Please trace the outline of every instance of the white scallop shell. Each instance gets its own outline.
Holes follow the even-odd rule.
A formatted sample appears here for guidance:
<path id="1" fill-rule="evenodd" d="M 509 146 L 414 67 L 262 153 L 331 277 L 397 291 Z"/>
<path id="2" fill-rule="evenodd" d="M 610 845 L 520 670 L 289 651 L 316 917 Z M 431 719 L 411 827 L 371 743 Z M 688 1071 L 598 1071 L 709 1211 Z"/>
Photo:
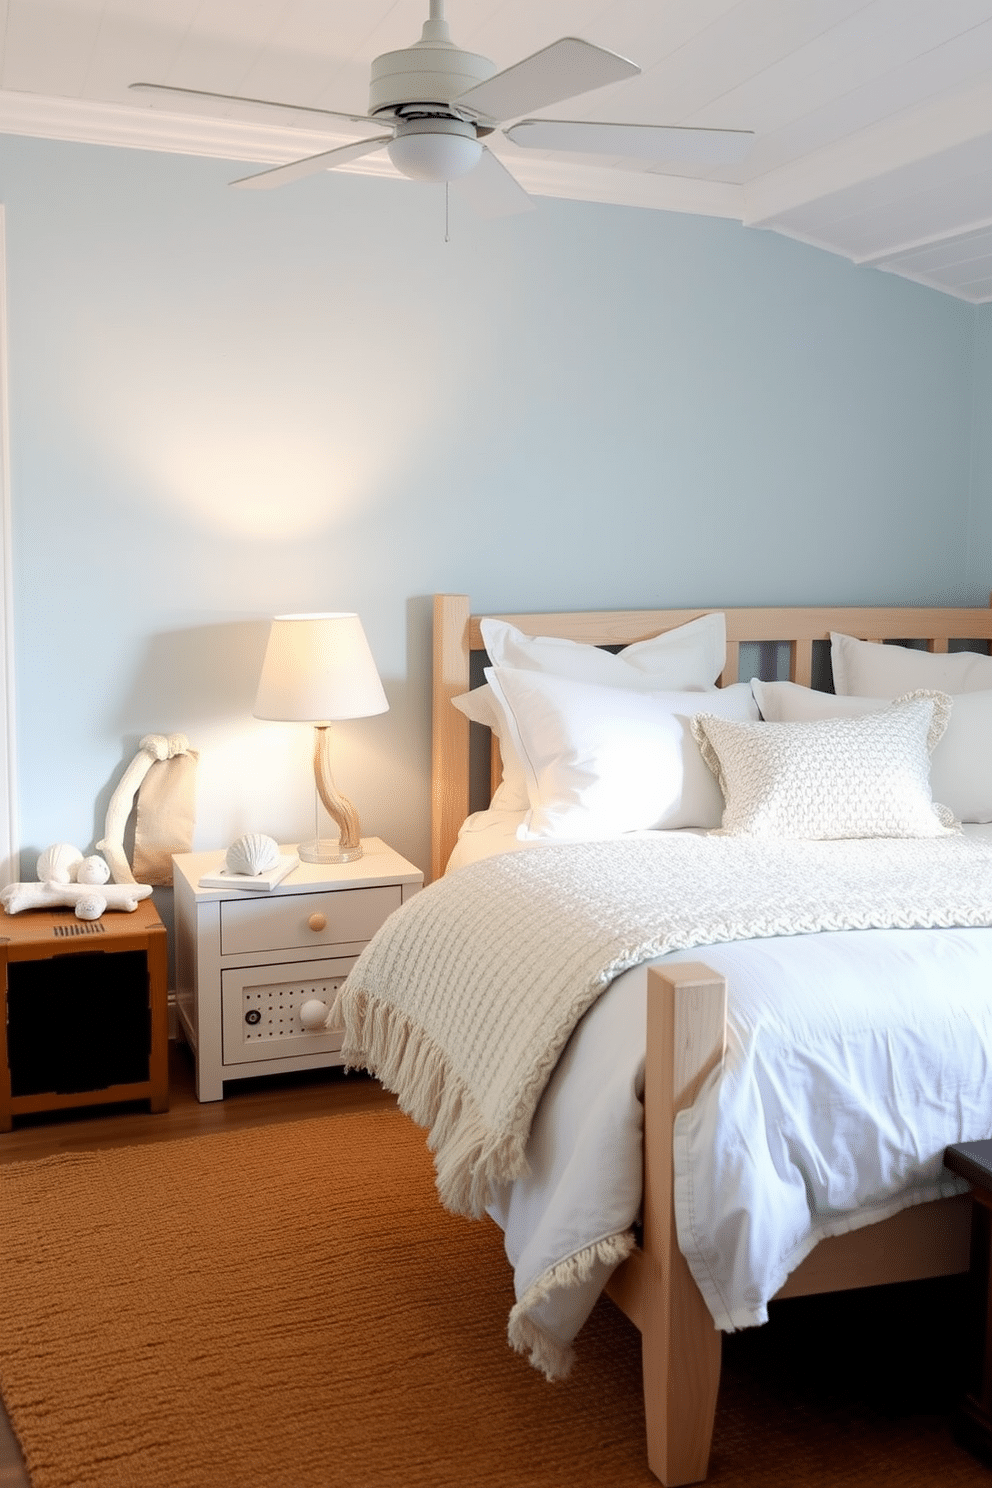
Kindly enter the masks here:
<path id="1" fill-rule="evenodd" d="M 226 867 L 229 872 L 252 876 L 256 876 L 276 866 L 280 858 L 279 846 L 274 839 L 264 834 L 256 833 L 246 833 L 229 846 L 226 856 Z"/>
<path id="2" fill-rule="evenodd" d="M 83 854 L 71 844 L 59 843 L 46 848 L 40 855 L 37 861 L 36 869 L 38 880 L 43 883 L 65 884 L 74 881 L 77 868 L 83 860 Z"/>

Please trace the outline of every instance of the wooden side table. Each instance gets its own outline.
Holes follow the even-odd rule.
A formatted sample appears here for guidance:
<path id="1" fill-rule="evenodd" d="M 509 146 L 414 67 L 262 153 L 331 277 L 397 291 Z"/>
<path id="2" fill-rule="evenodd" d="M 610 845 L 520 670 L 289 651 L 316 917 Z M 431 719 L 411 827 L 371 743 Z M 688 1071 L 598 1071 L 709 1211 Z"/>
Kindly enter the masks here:
<path id="1" fill-rule="evenodd" d="M 168 980 L 166 931 L 150 899 L 142 900 L 134 912 L 108 911 L 96 921 L 79 920 L 71 909 L 0 914 L 0 985 L 4 1012 L 0 1020 L 0 1132 L 11 1130 L 14 1116 L 76 1107 L 148 1099 L 151 1112 L 168 1110 Z"/>
<path id="2" fill-rule="evenodd" d="M 992 1269 L 990 1265 L 992 1243 L 992 1139 L 952 1145 L 945 1150 L 944 1165 L 971 1183 L 973 1200 L 971 1266 L 976 1309 L 975 1328 L 975 1355 L 971 1370 L 971 1383 L 960 1412 L 958 1433 L 963 1443 L 986 1461 L 992 1461 Z"/>

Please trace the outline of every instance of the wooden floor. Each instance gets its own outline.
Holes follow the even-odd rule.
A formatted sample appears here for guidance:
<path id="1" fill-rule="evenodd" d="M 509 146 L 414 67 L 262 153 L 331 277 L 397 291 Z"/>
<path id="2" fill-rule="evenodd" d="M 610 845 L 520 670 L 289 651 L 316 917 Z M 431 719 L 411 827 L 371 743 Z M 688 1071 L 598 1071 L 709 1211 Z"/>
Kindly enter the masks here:
<path id="1" fill-rule="evenodd" d="M 170 1044 L 170 1111 L 150 1115 L 146 1102 L 112 1109 L 90 1107 L 83 1110 L 19 1119 L 13 1132 L 0 1133 L 0 1164 L 29 1160 L 60 1153 L 167 1140 L 298 1119 L 325 1112 L 330 1104 L 340 1112 L 395 1106 L 395 1099 L 367 1076 L 333 1069 L 227 1083 L 224 1101 L 201 1104 L 196 1100 L 192 1056 L 184 1044 Z M 0 1488 L 31 1488 L 20 1451 L 0 1403 Z"/>

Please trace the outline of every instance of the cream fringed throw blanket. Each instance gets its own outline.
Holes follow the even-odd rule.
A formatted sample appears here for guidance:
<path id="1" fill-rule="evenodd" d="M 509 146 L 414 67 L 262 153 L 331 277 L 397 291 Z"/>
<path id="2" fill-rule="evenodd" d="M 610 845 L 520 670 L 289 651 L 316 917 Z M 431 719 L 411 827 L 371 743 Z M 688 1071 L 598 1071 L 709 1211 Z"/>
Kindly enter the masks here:
<path id="1" fill-rule="evenodd" d="M 582 1014 L 620 971 L 668 951 L 727 941 L 845 929 L 992 927 L 992 843 L 963 837 L 825 842 L 764 841 L 742 838 L 682 836 L 546 846 L 502 855 L 460 869 L 426 889 L 393 915 L 358 959 L 328 1021 L 345 1027 L 344 1056 L 348 1064 L 367 1068 L 398 1096 L 401 1107 L 430 1134 L 440 1197 L 448 1209 L 481 1216 L 494 1185 L 526 1172 L 525 1148 L 534 1111 L 560 1053 Z"/>

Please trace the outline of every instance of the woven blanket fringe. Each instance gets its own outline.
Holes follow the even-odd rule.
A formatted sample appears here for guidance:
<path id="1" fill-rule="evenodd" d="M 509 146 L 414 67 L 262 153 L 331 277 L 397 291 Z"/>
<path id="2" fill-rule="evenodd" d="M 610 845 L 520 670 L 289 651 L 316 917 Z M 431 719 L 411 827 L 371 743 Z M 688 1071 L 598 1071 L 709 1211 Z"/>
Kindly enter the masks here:
<path id="1" fill-rule="evenodd" d="M 511 1346 L 519 1353 L 529 1355 L 529 1362 L 551 1382 L 568 1376 L 574 1362 L 574 1349 L 551 1335 L 534 1320 L 530 1314 L 556 1291 L 588 1281 L 594 1266 L 600 1263 L 614 1268 L 627 1258 L 636 1246 L 634 1235 L 628 1230 L 605 1238 L 582 1249 L 551 1267 L 537 1277 L 511 1311 L 508 1323 L 508 1336 Z"/>
<path id="2" fill-rule="evenodd" d="M 464 1081 L 448 1068 L 444 1056 L 432 1040 L 396 1009 L 362 992 L 344 988 L 338 993 L 327 1024 L 345 1028 L 342 1055 L 346 1068 L 365 1068 L 397 1097 L 400 1109 L 427 1132 L 427 1145 L 435 1155 L 436 1186 L 441 1202 L 450 1212 L 482 1219 L 496 1186 L 528 1173 L 523 1140 L 517 1136 L 495 1137 L 487 1127 Z"/>

